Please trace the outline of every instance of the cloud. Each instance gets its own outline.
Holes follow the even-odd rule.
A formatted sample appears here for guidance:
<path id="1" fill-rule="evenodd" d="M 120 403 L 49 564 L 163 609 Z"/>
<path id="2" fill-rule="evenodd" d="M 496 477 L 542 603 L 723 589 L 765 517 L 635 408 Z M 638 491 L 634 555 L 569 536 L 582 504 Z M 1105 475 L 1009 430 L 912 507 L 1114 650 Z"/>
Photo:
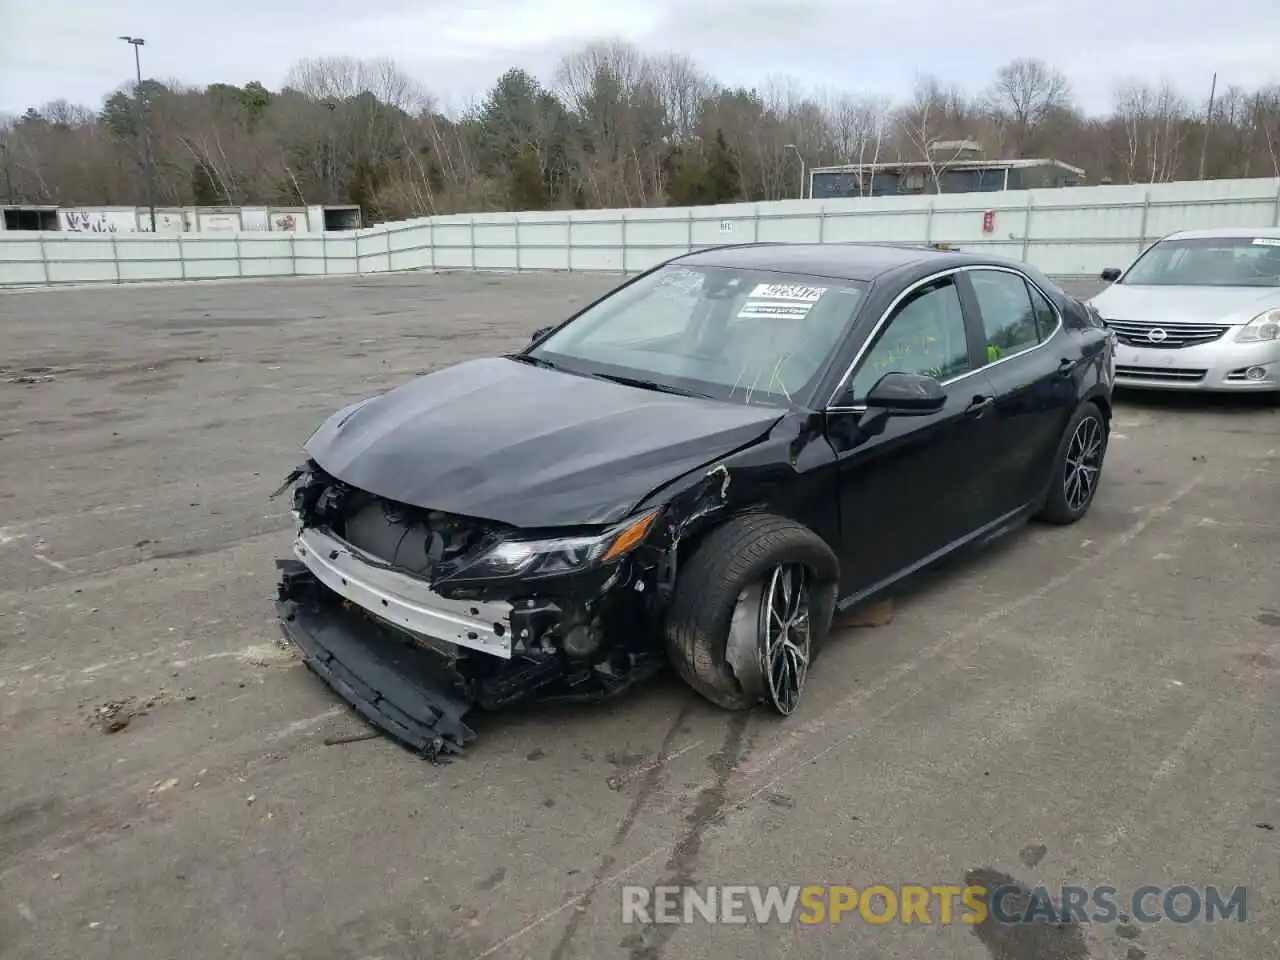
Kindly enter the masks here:
<path id="1" fill-rule="evenodd" d="M 1168 77 L 1197 102 L 1205 97 L 1214 70 L 1220 83 L 1254 87 L 1280 80 L 1274 52 L 1275 0 L 1220 0 L 1213 4 L 1156 4 L 1148 0 L 1005 0 L 959 0 L 905 3 L 900 0 L 645 0 L 641 3 L 593 3 L 586 0 L 367 0 L 329 5 L 308 0 L 223 0 L 209 4 L 158 4 L 151 0 L 46 0 L 40 3 L 0 0 L 7 26 L 0 41 L 0 110 L 14 112 L 58 98 L 95 106 L 113 89 L 133 81 L 133 53 L 117 36 L 127 33 L 146 37 L 142 53 L 145 75 L 194 84 L 258 80 L 277 88 L 291 63 L 304 56 L 390 56 L 447 105 L 460 105 L 483 92 L 504 69 L 517 64 L 549 81 L 561 56 L 594 38 L 622 37 L 651 52 L 686 52 L 722 82 L 755 85 L 770 75 L 791 75 L 804 84 L 906 97 L 916 73 L 929 72 L 974 91 L 984 86 L 999 65 L 1020 56 L 1039 56 L 1068 73 L 1081 104 L 1092 110 L 1107 109 L 1114 84 L 1131 75 L 1155 82 Z"/>

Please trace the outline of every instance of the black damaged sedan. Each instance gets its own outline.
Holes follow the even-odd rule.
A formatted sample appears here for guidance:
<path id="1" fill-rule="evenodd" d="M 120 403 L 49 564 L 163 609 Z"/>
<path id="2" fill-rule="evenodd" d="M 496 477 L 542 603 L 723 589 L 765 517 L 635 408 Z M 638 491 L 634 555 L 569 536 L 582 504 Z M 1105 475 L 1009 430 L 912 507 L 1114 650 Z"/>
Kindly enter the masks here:
<path id="1" fill-rule="evenodd" d="M 670 664 L 695 691 L 728 710 L 764 703 L 785 716 L 796 711 L 831 618 L 961 547 L 985 541 L 1031 518 L 1067 525 L 1085 515 L 1097 489 L 1110 430 L 1114 342 L 1094 311 L 1027 265 L 917 247 L 752 244 L 704 250 L 673 259 L 623 284 L 556 327 L 539 330 L 525 351 L 444 368 L 336 412 L 305 444 L 306 461 L 289 477 L 299 529 L 291 557 L 282 561 L 277 607 L 285 634 L 305 652 L 307 664 L 371 723 L 431 759 L 444 759 L 473 738 L 474 714 L 520 701 L 611 697 Z"/>

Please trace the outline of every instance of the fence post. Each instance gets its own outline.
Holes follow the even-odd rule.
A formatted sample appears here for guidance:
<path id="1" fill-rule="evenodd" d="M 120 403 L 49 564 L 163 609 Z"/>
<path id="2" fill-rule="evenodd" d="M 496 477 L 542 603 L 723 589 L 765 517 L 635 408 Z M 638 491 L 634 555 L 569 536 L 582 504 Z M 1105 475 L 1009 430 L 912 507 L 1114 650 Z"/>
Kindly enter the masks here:
<path id="1" fill-rule="evenodd" d="M 428 241 L 430 256 L 430 268 L 433 273 L 436 271 L 435 244 L 434 239 L 434 217 L 428 220 Z"/>
<path id="2" fill-rule="evenodd" d="M 1028 189 L 1025 211 L 1024 226 L 1021 259 L 1024 262 L 1029 262 L 1029 253 L 1031 241 L 1031 235 L 1032 217 L 1034 206 L 1034 194 Z"/>
<path id="3" fill-rule="evenodd" d="M 626 216 L 625 209 L 620 213 L 621 235 L 621 261 L 620 265 L 621 271 L 625 276 L 628 272 L 628 241 L 627 228 L 628 222 Z"/>
<path id="4" fill-rule="evenodd" d="M 752 243 L 759 242 L 760 214 L 760 205 L 758 203 L 754 205 L 752 214 L 753 232 Z"/>
<path id="5" fill-rule="evenodd" d="M 818 243 L 821 244 L 825 242 L 825 230 L 826 214 L 825 203 L 819 207 L 818 217 L 819 219 L 818 228 Z"/>
<path id="6" fill-rule="evenodd" d="M 520 233 L 520 220 L 518 214 L 513 214 L 514 226 L 515 254 L 515 264 L 517 273 L 522 272 Z"/>
<path id="7" fill-rule="evenodd" d="M 688 252 L 692 252 L 694 248 L 694 216 L 692 207 L 686 207 L 687 215 L 687 246 Z"/>
<path id="8" fill-rule="evenodd" d="M 115 270 L 115 279 L 117 284 L 121 283 L 121 273 L 116 234 L 112 232 L 111 239 L 112 258 Z"/>
<path id="9" fill-rule="evenodd" d="M 323 275 L 328 276 L 329 272 L 328 243 L 328 229 L 322 229 L 322 253 Z"/>
<path id="10" fill-rule="evenodd" d="M 179 233 L 177 238 L 179 255 L 180 277 L 184 282 L 187 278 L 185 267 L 185 255 L 183 239 L 183 234 Z"/>
<path id="11" fill-rule="evenodd" d="M 243 250 L 241 244 L 241 240 L 239 232 L 237 230 L 234 241 L 238 276 L 243 277 L 244 273 Z"/>
<path id="12" fill-rule="evenodd" d="M 46 285 L 51 285 L 52 282 L 50 277 L 49 264 L 44 237 L 44 230 L 38 231 L 38 241 L 41 261 Z"/>
<path id="13" fill-rule="evenodd" d="M 1273 221 L 1273 226 L 1280 227 L 1280 185 L 1277 188 L 1274 206 Z"/>
<path id="14" fill-rule="evenodd" d="M 391 230 L 389 229 L 385 232 L 386 242 L 386 247 L 387 263 L 386 272 L 393 272 L 392 260 L 391 239 Z"/>
<path id="15" fill-rule="evenodd" d="M 932 241 L 932 228 L 935 209 L 935 201 L 932 197 L 929 201 L 926 213 L 925 237 L 924 242 L 929 245 Z"/>
<path id="16" fill-rule="evenodd" d="M 296 231 L 291 231 L 289 237 L 289 244 L 291 264 L 291 276 L 299 276 L 296 248 Z"/>
<path id="17" fill-rule="evenodd" d="M 471 214 L 469 221 L 469 230 L 471 257 L 471 268 L 472 272 L 477 272 L 477 262 L 476 239 L 474 214 Z"/>
<path id="18" fill-rule="evenodd" d="M 1145 240 L 1147 234 L 1148 222 L 1150 207 L 1150 190 L 1144 192 L 1142 211 L 1140 226 L 1140 233 L 1137 253 L 1141 254 L 1146 245 Z"/>
<path id="19" fill-rule="evenodd" d="M 566 219 L 566 271 L 572 273 L 573 271 L 573 214 L 572 210 L 565 211 Z"/>

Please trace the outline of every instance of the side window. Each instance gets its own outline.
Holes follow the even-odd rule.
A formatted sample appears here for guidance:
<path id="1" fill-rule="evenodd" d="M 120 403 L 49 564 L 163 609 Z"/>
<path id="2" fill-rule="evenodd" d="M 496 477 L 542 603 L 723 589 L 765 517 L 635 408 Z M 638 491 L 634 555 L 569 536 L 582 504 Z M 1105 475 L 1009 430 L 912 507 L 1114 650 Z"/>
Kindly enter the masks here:
<path id="1" fill-rule="evenodd" d="M 843 402 L 860 404 L 872 387 L 886 374 L 892 372 L 922 374 L 946 380 L 971 370 L 962 307 L 957 288 L 951 278 L 945 278 L 918 290 L 898 306 L 853 376 Z"/>
<path id="2" fill-rule="evenodd" d="M 1042 293 L 1029 283 L 1027 286 L 1033 305 L 1039 339 L 1042 342 L 1050 336 L 1058 325 L 1058 319 L 1053 307 Z"/>
<path id="3" fill-rule="evenodd" d="M 1027 285 L 1019 274 L 995 270 L 972 270 L 969 274 L 982 316 L 987 362 L 993 362 L 1034 347 L 1040 342 L 1036 315 Z"/>

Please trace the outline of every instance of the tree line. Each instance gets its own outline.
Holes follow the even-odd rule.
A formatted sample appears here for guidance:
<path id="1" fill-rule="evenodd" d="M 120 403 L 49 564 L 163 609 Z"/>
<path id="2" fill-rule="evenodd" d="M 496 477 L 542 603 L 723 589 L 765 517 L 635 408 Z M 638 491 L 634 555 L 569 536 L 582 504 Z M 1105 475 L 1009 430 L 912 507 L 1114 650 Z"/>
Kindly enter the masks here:
<path id="1" fill-rule="evenodd" d="M 145 205 L 147 158 L 152 157 L 157 205 L 358 204 L 368 222 L 465 211 L 636 207 L 782 199 L 799 195 L 801 165 L 926 161 L 935 175 L 959 156 L 940 144 L 975 140 L 988 158 L 1048 157 L 1086 169 L 1089 184 L 1280 176 L 1280 83 L 1252 91 L 1225 85 L 1210 102 L 1193 103 L 1167 82 L 1122 81 L 1114 89 L 1110 113 L 1092 116 L 1080 109 L 1062 72 L 1038 59 L 1019 59 L 997 69 L 988 87 L 975 93 L 922 74 L 904 101 L 831 89 L 808 90 L 791 77 L 772 77 L 753 89 L 723 87 L 686 55 L 650 55 L 623 41 L 593 43 L 564 58 L 547 86 L 520 68 L 508 69 L 481 100 L 456 116 L 446 116 L 406 70 L 391 60 L 337 57 L 299 60 L 276 92 L 257 82 L 191 88 L 152 79 L 118 89 L 98 111 L 59 100 L 0 122 L 1 176 L 13 202 L 61 205 Z"/>

